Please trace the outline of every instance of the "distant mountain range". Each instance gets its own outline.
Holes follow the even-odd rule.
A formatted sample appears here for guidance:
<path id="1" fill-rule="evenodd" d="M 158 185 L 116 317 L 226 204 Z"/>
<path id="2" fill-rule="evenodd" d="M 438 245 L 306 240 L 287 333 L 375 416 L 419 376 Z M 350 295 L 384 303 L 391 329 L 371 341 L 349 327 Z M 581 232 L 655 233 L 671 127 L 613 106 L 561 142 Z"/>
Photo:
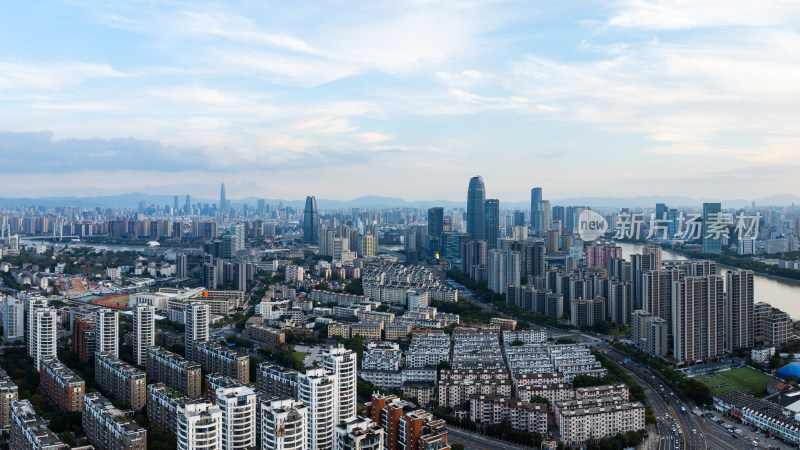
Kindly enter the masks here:
<path id="1" fill-rule="evenodd" d="M 688 197 L 672 196 L 602 197 L 576 197 L 561 199 L 551 199 L 551 205 L 602 207 L 614 208 L 631 207 L 653 207 L 657 203 L 664 203 L 669 207 L 698 207 L 704 202 L 721 202 L 724 208 L 734 208 L 750 206 L 753 201 L 758 206 L 787 206 L 800 203 L 800 197 L 793 195 L 775 195 L 751 200 L 739 199 L 728 200 L 714 199 L 696 199 Z M 39 206 L 50 208 L 57 206 L 133 208 L 138 207 L 140 201 L 144 201 L 147 205 L 173 205 L 173 195 L 154 195 L 135 192 L 126 194 L 108 196 L 84 197 L 0 198 L 0 206 Z M 419 201 L 409 201 L 398 198 L 377 196 L 363 196 L 350 200 L 316 199 L 319 210 L 357 208 L 427 208 L 437 206 L 448 208 L 466 208 L 466 200 L 459 201 L 445 200 Z M 264 199 L 269 205 L 281 204 L 303 209 L 306 200 Z M 526 210 L 530 208 L 529 201 L 515 202 L 500 202 L 503 209 L 515 209 Z M 233 207 L 240 207 L 245 204 L 255 207 L 259 199 L 255 197 L 249 197 L 242 199 L 229 199 Z M 191 197 L 191 203 L 218 203 L 219 198 L 211 199 Z M 185 201 L 185 195 L 178 195 L 178 203 L 181 208 Z"/>

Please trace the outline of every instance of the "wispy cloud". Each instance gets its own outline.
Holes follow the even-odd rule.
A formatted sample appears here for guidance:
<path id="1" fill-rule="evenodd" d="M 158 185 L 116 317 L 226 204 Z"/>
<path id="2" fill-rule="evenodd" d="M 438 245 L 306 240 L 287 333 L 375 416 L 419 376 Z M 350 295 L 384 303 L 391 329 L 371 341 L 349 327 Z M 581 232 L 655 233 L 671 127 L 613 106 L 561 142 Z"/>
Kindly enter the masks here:
<path id="1" fill-rule="evenodd" d="M 536 182 L 564 192 L 597 180 L 610 196 L 643 178 L 642 168 L 652 167 L 690 179 L 755 167 L 800 164 L 800 83 L 800 6 L 796 1 L 626 0 L 605 3 L 496 0 L 414 0 L 402 3 L 317 1 L 310 4 L 189 2 L 91 2 L 72 0 L 38 12 L 40 20 L 55 24 L 52 30 L 26 26 L 23 13 L 0 15 L 0 26 L 10 38 L 0 43 L 0 125 L 0 171 L 6 180 L 36 180 L 41 172 L 68 183 L 70 174 L 109 171 L 153 181 L 167 172 L 186 186 L 185 173 L 207 173 L 209 180 L 236 174 L 245 186 L 268 186 L 256 172 L 269 173 L 269 178 L 290 186 L 293 180 L 281 171 L 312 173 L 309 186 L 339 185 L 356 197 L 367 184 L 388 195 L 410 188 L 418 198 L 434 190 L 442 197 L 462 197 L 466 178 L 480 171 L 495 197 L 522 198 L 535 168 Z M 764 190 L 784 183 L 787 190 L 800 188 L 795 180 L 783 172 L 768 180 L 758 172 Z M 410 169 L 421 182 L 412 184 L 398 167 Z M 607 183 L 602 173 L 619 173 L 619 182 Z M 354 175 L 342 182 L 341 169 Z M 722 189 L 738 189 L 732 182 Z"/>

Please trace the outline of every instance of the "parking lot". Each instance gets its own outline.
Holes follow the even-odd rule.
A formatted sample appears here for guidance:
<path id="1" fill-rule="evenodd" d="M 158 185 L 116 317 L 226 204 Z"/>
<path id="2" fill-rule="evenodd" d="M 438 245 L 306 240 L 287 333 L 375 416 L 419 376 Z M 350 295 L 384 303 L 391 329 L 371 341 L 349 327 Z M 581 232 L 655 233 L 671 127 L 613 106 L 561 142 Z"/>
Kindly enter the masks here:
<path id="1" fill-rule="evenodd" d="M 296 345 L 294 349 L 295 352 L 302 352 L 306 354 L 303 362 L 306 368 L 311 368 L 315 366 L 321 366 L 322 362 L 320 356 L 323 346 L 316 346 Z"/>

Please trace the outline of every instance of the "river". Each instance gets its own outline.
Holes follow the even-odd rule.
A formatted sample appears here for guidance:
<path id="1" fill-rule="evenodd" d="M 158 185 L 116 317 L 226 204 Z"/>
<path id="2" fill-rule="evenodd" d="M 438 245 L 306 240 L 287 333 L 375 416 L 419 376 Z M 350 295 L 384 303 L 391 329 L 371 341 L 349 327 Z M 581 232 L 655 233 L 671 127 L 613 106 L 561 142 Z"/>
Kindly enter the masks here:
<path id="1" fill-rule="evenodd" d="M 800 281 L 771 277 L 755 273 L 754 278 L 754 301 L 759 302 L 763 301 L 786 312 L 795 320 L 800 319 Z M 631 254 L 640 254 L 644 245 L 628 243 L 615 243 L 622 248 L 623 257 L 630 260 Z M 662 248 L 662 260 L 685 260 L 690 259 L 680 254 Z M 726 270 L 733 270 L 737 268 L 717 264 L 717 274 L 723 275 Z"/>

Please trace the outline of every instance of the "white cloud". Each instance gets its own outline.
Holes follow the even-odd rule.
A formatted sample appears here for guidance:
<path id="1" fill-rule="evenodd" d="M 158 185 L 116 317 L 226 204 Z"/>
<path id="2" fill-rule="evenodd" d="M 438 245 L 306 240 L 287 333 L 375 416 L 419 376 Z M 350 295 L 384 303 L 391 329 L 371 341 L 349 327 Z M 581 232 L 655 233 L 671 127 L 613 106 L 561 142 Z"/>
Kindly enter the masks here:
<path id="1" fill-rule="evenodd" d="M 485 74 L 477 70 L 466 70 L 459 73 L 436 72 L 436 75 L 441 81 L 450 86 L 457 87 L 467 87 L 476 85 L 491 79 L 494 76 L 490 74 Z"/>
<path id="2" fill-rule="evenodd" d="M 52 91 L 56 91 L 63 88 L 75 86 L 90 78 L 115 77 L 121 77 L 126 75 L 105 64 L 94 64 L 74 62 L 67 63 L 41 64 L 0 61 L 0 90 L 9 89 L 21 90 L 30 89 Z"/>
<path id="3" fill-rule="evenodd" d="M 701 27 L 765 27 L 779 25 L 796 24 L 800 16 L 800 3 L 792 0 L 638 0 L 625 0 L 622 9 L 607 22 L 610 26 L 656 29 L 687 29 Z"/>
<path id="4" fill-rule="evenodd" d="M 386 141 L 395 139 L 394 135 L 375 132 L 365 132 L 361 133 L 358 133 L 357 136 L 361 141 L 368 144 L 373 143 Z"/>

